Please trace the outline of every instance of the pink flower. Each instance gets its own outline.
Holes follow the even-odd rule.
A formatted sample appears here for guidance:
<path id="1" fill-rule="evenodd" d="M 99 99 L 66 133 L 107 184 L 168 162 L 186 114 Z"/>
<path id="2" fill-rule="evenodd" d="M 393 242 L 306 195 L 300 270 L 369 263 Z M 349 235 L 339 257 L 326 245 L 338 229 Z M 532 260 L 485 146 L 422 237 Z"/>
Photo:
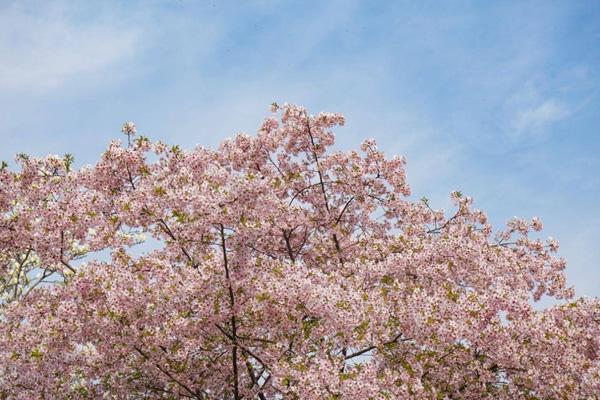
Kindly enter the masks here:
<path id="1" fill-rule="evenodd" d="M 72 398 L 319 399 L 367 399 L 492 398 L 504 400 L 523 398 L 594 398 L 600 391 L 600 301 L 588 299 L 572 300 L 573 289 L 566 287 L 565 260 L 555 256 L 559 243 L 528 238 L 529 229 L 541 230 L 541 220 L 513 219 L 495 233 L 485 213 L 473 207 L 473 198 L 453 191 L 454 209 L 446 213 L 427 201 L 411 202 L 403 157 L 388 157 L 369 139 L 357 151 L 334 151 L 335 129 L 345 122 L 340 114 L 322 113 L 312 116 L 304 108 L 287 104 L 263 123 L 256 136 L 239 134 L 216 149 L 198 147 L 190 151 L 142 138 L 130 140 L 137 130 L 131 121 L 122 125 L 129 145 L 114 140 L 94 165 L 73 171 L 68 157 L 19 158 L 19 170 L 0 170 L 0 399 Z M 530 304 L 545 295 L 562 302 L 541 312 Z M 150 245 L 138 248 L 146 236 Z"/>
<path id="2" fill-rule="evenodd" d="M 122 129 L 122 133 L 128 136 L 134 136 L 136 133 L 136 125 L 132 122 L 125 122 L 123 125 Z"/>
<path id="3" fill-rule="evenodd" d="M 533 217 L 532 220 L 531 224 L 533 229 L 536 231 L 541 231 L 543 227 L 542 221 L 537 217 Z"/>

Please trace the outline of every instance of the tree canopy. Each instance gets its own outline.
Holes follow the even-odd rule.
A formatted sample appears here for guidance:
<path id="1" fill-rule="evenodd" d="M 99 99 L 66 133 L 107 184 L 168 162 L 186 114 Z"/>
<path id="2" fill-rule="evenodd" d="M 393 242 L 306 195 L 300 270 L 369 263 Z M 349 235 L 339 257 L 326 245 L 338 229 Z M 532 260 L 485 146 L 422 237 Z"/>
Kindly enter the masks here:
<path id="1" fill-rule="evenodd" d="M 541 220 L 512 219 L 501 230 L 492 228 L 485 213 L 473 207 L 473 199 L 458 192 L 451 193 L 454 210 L 437 210 L 425 199 L 411 200 L 402 157 L 386 158 L 373 140 L 365 140 L 358 151 L 333 151 L 334 128 L 344 123 L 343 115 L 332 113 L 309 114 L 303 107 L 275 104 L 255 136 L 241 134 L 223 142 L 217 150 L 201 147 L 188 151 L 137 135 L 134 123 L 124 124 L 125 142 L 113 141 L 95 165 L 73 169 L 73 156 L 36 158 L 20 155 L 15 171 L 3 164 L 0 175 L 0 399 L 228 399 L 597 399 L 600 392 L 600 305 L 597 299 L 575 299 L 565 280 L 565 261 L 557 256 L 557 241 L 540 239 Z M 539 312 L 531 305 L 543 296 L 554 297 L 560 304 Z M 138 251 L 145 238 L 154 244 Z"/>

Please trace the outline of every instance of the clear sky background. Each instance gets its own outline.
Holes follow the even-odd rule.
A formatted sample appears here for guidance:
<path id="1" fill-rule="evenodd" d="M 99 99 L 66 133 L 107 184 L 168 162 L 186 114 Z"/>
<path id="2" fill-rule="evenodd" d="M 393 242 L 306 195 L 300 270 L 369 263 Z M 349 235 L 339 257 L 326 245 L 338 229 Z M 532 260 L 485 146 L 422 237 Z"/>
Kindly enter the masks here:
<path id="1" fill-rule="evenodd" d="M 142 134 L 190 149 L 199 144 L 215 146 L 226 137 L 241 131 L 254 133 L 272 101 L 302 104 L 315 113 L 322 110 L 344 112 L 348 125 L 336 132 L 340 149 L 356 148 L 364 137 L 373 137 L 389 155 L 402 154 L 408 159 L 407 175 L 416 199 L 426 195 L 433 206 L 449 208 L 448 194 L 455 188 L 475 198 L 476 206 L 485 210 L 497 226 L 514 216 L 539 216 L 545 223 L 544 235 L 556 237 L 568 262 L 567 276 L 579 295 L 600 296 L 600 1 L 474 1 L 420 2 L 382 1 L 257 1 L 253 2 L 189 1 L 77 1 L 0 1 L 0 159 L 11 160 L 18 151 L 36 155 L 74 153 L 78 164 L 94 163 L 111 139 L 119 137 L 123 121 L 134 120 Z"/>

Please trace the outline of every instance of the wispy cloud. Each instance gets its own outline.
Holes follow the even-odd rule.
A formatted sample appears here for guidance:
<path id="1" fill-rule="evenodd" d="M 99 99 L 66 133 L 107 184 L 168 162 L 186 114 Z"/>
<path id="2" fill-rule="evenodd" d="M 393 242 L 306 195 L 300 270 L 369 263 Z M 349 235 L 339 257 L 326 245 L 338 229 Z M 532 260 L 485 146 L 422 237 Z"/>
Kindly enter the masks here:
<path id="1" fill-rule="evenodd" d="M 555 124 L 572 116 L 577 111 L 577 107 L 573 103 L 574 99 L 570 98 L 565 92 L 560 90 L 560 86 L 556 82 L 560 76 L 553 79 L 543 76 L 535 76 L 527 80 L 509 98 L 505 107 L 506 114 L 509 118 L 509 128 L 512 134 L 513 139 L 522 139 L 528 137 L 540 137 L 552 132 Z"/>
<path id="2" fill-rule="evenodd" d="M 519 133 L 526 132 L 538 132 L 543 129 L 554 123 L 564 119 L 570 116 L 571 112 L 567 104 L 553 99 L 548 99 L 535 106 L 525 109 L 519 112 L 516 117 L 515 125 Z"/>
<path id="3" fill-rule="evenodd" d="M 83 75 L 97 72 L 104 68 L 126 60 L 134 54 L 139 35 L 135 28 L 123 26 L 104 18 L 87 20 L 73 7 L 68 7 L 58 3 L 49 4 L 24 2 L 8 4 L 0 8 L 0 55 L 0 88 L 6 90 L 16 89 L 20 90 L 29 89 L 41 90 L 58 87 Z"/>

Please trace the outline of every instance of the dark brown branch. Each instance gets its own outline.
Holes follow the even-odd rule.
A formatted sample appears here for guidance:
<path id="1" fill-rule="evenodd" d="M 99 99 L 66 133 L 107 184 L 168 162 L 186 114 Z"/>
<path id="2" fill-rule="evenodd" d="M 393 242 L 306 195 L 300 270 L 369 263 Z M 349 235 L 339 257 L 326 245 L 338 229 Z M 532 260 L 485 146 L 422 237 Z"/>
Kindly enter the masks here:
<path id="1" fill-rule="evenodd" d="M 18 292 L 20 277 L 23 267 L 27 261 L 31 252 L 32 248 L 28 248 L 28 249 L 22 260 L 19 260 L 17 255 L 17 257 L 18 267 L 16 275 L 16 281 L 14 285 L 14 290 L 13 299 L 15 299 L 16 300 Z"/>
<path id="2" fill-rule="evenodd" d="M 186 385 L 180 381 L 175 377 L 167 370 L 161 367 L 159 363 L 153 363 L 157 368 L 160 371 L 168 377 L 174 382 L 176 383 L 189 394 L 192 398 L 197 399 L 199 398 L 195 392 Z M 134 345 L 134 349 L 148 362 L 149 358 L 139 347 L 135 346 Z"/>
<path id="3" fill-rule="evenodd" d="M 129 165 L 126 166 L 126 167 L 128 175 L 128 180 L 134 190 L 136 189 L 136 188 L 133 177 L 130 170 Z"/>
<path id="4" fill-rule="evenodd" d="M 324 199 L 326 210 L 330 212 L 329 204 L 322 173 L 320 168 L 320 164 L 318 156 L 316 152 L 316 146 L 312 132 L 310 126 L 310 122 L 307 116 L 307 128 L 309 136 L 311 141 L 312 147 L 312 153 L 317 167 L 317 171 L 319 179 L 319 183 Z"/>
<path id="5" fill-rule="evenodd" d="M 241 399 L 239 392 L 239 378 L 237 360 L 237 352 L 238 348 L 237 339 L 237 330 L 235 314 L 235 299 L 230 276 L 225 239 L 225 230 L 223 224 L 220 224 L 221 243 L 223 256 L 223 262 L 228 288 L 231 313 L 231 317 L 230 319 L 233 345 L 232 356 L 232 364 L 234 379 L 234 396 L 235 400 Z"/>
<path id="6" fill-rule="evenodd" d="M 256 377 L 254 373 L 253 367 L 250 362 L 246 359 L 246 366 L 253 385 L 256 385 L 259 389 L 261 388 L 257 378 Z M 260 400 L 266 400 L 266 398 L 262 391 L 258 391 L 258 396 Z"/>
<path id="7" fill-rule="evenodd" d="M 158 221 L 162 227 L 164 232 L 174 241 L 178 244 L 178 240 L 174 234 L 165 221 L 161 218 Z M 180 248 L 194 269 L 198 268 L 198 263 L 194 261 L 194 260 L 187 250 L 183 246 L 179 245 Z"/>
<path id="8" fill-rule="evenodd" d="M 44 281 L 44 279 L 50 276 L 54 272 L 47 270 L 49 269 L 44 269 L 42 275 L 35 283 L 31 285 L 23 295 L 23 297 L 25 297 L 34 289 L 40 284 Z"/>
<path id="9" fill-rule="evenodd" d="M 325 183 L 315 183 L 301 189 L 294 194 L 291 199 L 288 205 L 291 205 L 296 198 L 307 190 Z"/>
<path id="10" fill-rule="evenodd" d="M 359 356 L 377 348 L 379 347 L 376 345 L 372 345 L 368 347 L 350 354 L 350 355 L 345 356 L 345 360 L 348 360 L 355 357 Z M 402 336 L 401 332 L 393 339 L 383 344 L 384 346 L 392 344 L 398 341 Z M 412 339 L 403 339 L 403 341 L 407 341 Z"/>
<path id="11" fill-rule="evenodd" d="M 297 258 L 307 242 L 310 235 L 307 228 L 305 231 L 304 237 L 302 242 L 298 248 L 295 254 L 295 258 Z"/>
<path id="12" fill-rule="evenodd" d="M 290 241 L 291 233 L 292 233 L 290 230 L 289 234 L 285 231 L 287 230 L 282 229 L 283 235 L 285 241 L 288 254 L 293 264 L 294 262 L 295 264 L 295 258 L 291 245 Z"/>
<path id="13" fill-rule="evenodd" d="M 64 231 L 61 230 L 60 239 L 61 240 L 60 247 L 60 262 L 72 272 L 73 272 L 74 274 L 75 270 L 65 259 L 64 261 Z"/>
<path id="14" fill-rule="evenodd" d="M 222 327 L 218 324 L 214 324 L 225 336 L 231 340 L 233 344 L 242 349 L 242 351 L 246 353 L 255 359 L 264 367 L 268 369 L 268 367 L 266 363 L 258 356 L 253 352 L 243 345 L 238 342 L 237 338 L 235 338 Z"/>
<path id="15" fill-rule="evenodd" d="M 257 248 L 254 246 L 250 244 L 247 244 L 247 247 L 251 249 L 272 259 L 276 260 L 279 259 L 275 256 Z"/>
<path id="16" fill-rule="evenodd" d="M 340 221 L 343 215 L 349 206 L 352 201 L 354 200 L 355 196 L 352 196 L 346 203 L 336 220 L 334 226 L 337 225 Z"/>

